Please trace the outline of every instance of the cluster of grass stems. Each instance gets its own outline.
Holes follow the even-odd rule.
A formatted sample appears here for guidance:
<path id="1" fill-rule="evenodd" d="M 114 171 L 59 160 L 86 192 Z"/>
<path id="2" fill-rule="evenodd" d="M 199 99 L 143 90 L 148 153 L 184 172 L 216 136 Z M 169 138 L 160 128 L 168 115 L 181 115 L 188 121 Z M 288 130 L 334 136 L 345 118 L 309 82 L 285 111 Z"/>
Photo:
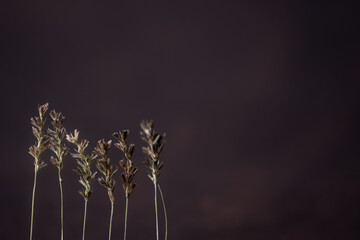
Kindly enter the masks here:
<path id="1" fill-rule="evenodd" d="M 99 140 L 95 148 L 89 153 L 87 149 L 90 142 L 85 139 L 79 140 L 79 130 L 68 133 L 63 126 L 65 118 L 61 113 L 54 110 L 50 111 L 51 126 L 46 129 L 45 126 L 46 120 L 45 116 L 49 106 L 47 103 L 38 107 L 38 116 L 31 118 L 32 130 L 36 140 L 35 144 L 29 147 L 29 153 L 34 159 L 34 177 L 31 207 L 30 240 L 32 240 L 33 236 L 35 197 L 38 171 L 42 169 L 47 165 L 41 158 L 43 153 L 49 149 L 53 154 L 49 160 L 57 169 L 60 194 L 60 239 L 64 240 L 64 207 L 63 192 L 61 172 L 63 168 L 63 163 L 70 149 L 66 146 L 65 141 L 70 143 L 74 147 L 70 155 L 76 160 L 77 166 L 74 170 L 79 176 L 79 182 L 83 188 L 79 190 L 79 194 L 83 197 L 84 203 L 84 208 L 82 234 L 82 240 L 85 240 L 87 207 L 88 201 L 93 191 L 93 183 L 97 173 L 92 171 L 92 165 L 96 161 L 96 167 L 102 176 L 98 178 L 98 183 L 106 189 L 110 203 L 110 213 L 108 239 L 111 240 L 112 224 L 114 209 L 115 198 L 114 191 L 116 182 L 113 177 L 119 168 L 116 165 L 112 164 L 108 156 L 108 152 L 112 144 L 112 140 L 105 141 L 104 139 Z M 145 159 L 144 163 L 148 171 L 148 176 L 152 182 L 154 187 L 154 196 L 155 218 L 156 239 L 159 240 L 159 228 L 157 196 L 159 191 L 161 198 L 164 212 L 165 224 L 165 240 L 167 240 L 168 231 L 167 220 L 167 216 L 164 198 L 160 185 L 158 181 L 163 162 L 160 161 L 159 156 L 162 151 L 164 144 L 164 136 L 156 132 L 152 121 L 142 121 L 140 125 L 141 129 L 140 135 L 147 145 L 141 149 L 145 154 Z M 122 180 L 122 187 L 124 191 L 125 201 L 124 232 L 123 239 L 126 240 L 127 234 L 127 225 L 129 198 L 137 186 L 133 181 L 138 169 L 133 163 L 132 158 L 135 148 L 135 144 L 128 144 L 127 139 L 130 130 L 116 131 L 112 135 L 116 141 L 113 145 L 122 152 L 125 158 L 118 162 L 122 170 L 120 179 Z"/>

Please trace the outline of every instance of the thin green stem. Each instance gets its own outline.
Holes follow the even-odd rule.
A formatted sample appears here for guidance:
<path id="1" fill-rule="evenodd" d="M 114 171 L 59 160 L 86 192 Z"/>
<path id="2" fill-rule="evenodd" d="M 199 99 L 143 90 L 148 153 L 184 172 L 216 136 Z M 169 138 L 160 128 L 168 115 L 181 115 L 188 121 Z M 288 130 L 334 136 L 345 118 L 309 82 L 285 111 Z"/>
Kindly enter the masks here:
<path id="1" fill-rule="evenodd" d="M 165 240 L 167 240 L 168 230 L 167 214 L 165 203 L 162 191 L 159 183 L 158 186 L 161 197 L 164 211 L 165 223 Z"/>
<path id="2" fill-rule="evenodd" d="M 63 233 L 64 229 L 63 220 L 63 195 L 62 182 L 61 175 L 61 171 L 59 168 L 58 172 L 59 182 L 60 191 L 61 207 L 61 240 L 63 240 L 63 235 L 64 235 Z"/>
<path id="3" fill-rule="evenodd" d="M 33 230 L 33 224 L 34 208 L 35 193 L 36 187 L 37 171 L 37 167 L 35 164 L 34 171 L 34 180 L 33 184 L 32 201 L 31 218 L 30 235 L 30 240 L 32 240 Z"/>
<path id="4" fill-rule="evenodd" d="M 158 217 L 157 200 L 157 189 L 156 176 L 157 175 L 153 174 L 154 186 L 154 203 L 155 207 L 156 223 L 156 236 L 157 238 L 155 239 L 159 240 L 159 234 L 158 221 Z"/>
<path id="5" fill-rule="evenodd" d="M 85 200 L 84 210 L 84 214 L 83 227 L 83 231 L 82 240 L 86 239 L 85 238 L 85 233 L 86 221 L 87 207 L 87 202 L 89 201 Z"/>
<path id="6" fill-rule="evenodd" d="M 125 218 L 124 223 L 125 221 L 124 232 L 124 240 L 126 240 L 127 228 L 127 223 L 128 207 L 128 188 L 126 188 L 126 199 L 125 214 Z"/>
<path id="7" fill-rule="evenodd" d="M 109 232 L 109 240 L 111 240 L 111 236 L 112 226 L 113 212 L 114 204 L 115 203 L 111 202 L 111 212 L 110 217 Z"/>

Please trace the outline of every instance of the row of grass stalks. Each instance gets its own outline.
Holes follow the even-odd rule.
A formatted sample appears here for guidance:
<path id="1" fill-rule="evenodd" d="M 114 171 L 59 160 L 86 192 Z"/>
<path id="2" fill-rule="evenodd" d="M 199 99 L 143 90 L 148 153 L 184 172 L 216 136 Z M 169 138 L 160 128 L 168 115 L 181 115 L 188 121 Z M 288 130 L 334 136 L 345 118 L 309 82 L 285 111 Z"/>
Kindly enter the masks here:
<path id="1" fill-rule="evenodd" d="M 29 147 L 29 153 L 34 159 L 34 177 L 31 206 L 30 234 L 29 239 L 33 239 L 35 199 L 38 172 L 47 165 L 41 158 L 43 153 L 49 149 L 54 153 L 49 160 L 57 168 L 60 196 L 60 240 L 64 240 L 64 207 L 63 192 L 61 172 L 63 168 L 63 162 L 70 150 L 65 144 L 65 140 L 73 146 L 70 156 L 76 160 L 77 166 L 74 170 L 79 176 L 79 182 L 82 186 L 79 192 L 84 201 L 84 209 L 82 229 L 82 240 L 85 240 L 86 227 L 87 205 L 90 197 L 93 191 L 93 183 L 97 173 L 92 171 L 92 165 L 96 161 L 96 167 L 102 176 L 98 178 L 99 184 L 105 188 L 107 192 L 110 204 L 110 213 L 108 239 L 111 240 L 112 224 L 115 200 L 114 191 L 116 182 L 113 177 L 119 168 L 111 163 L 108 152 L 112 144 L 112 140 L 105 141 L 104 139 L 99 140 L 95 148 L 89 153 L 88 149 L 89 141 L 85 139 L 79 139 L 79 131 L 75 129 L 72 133 L 67 133 L 63 126 L 65 118 L 61 113 L 54 110 L 50 111 L 51 125 L 46 129 L 45 125 L 46 121 L 45 115 L 49 107 L 48 103 L 38 106 L 38 116 L 31 118 L 32 130 L 36 140 L 35 144 Z M 148 171 L 148 175 L 153 184 L 154 188 L 155 224 L 156 239 L 159 240 L 158 207 L 157 196 L 160 192 L 164 213 L 165 221 L 165 240 L 167 240 L 168 232 L 167 216 L 164 198 L 160 185 L 158 181 L 163 162 L 160 161 L 159 156 L 163 149 L 165 134 L 160 134 L 156 132 L 152 121 L 142 121 L 140 125 L 141 129 L 140 135 L 147 145 L 141 149 L 145 154 L 145 159 L 144 163 Z M 124 234 L 122 239 L 126 240 L 127 236 L 127 225 L 129 198 L 137 186 L 133 181 L 138 169 L 133 163 L 132 158 L 135 148 L 135 144 L 128 144 L 127 139 L 130 130 L 116 131 L 112 135 L 116 141 L 113 146 L 120 149 L 124 156 L 119 162 L 122 172 L 120 177 L 125 198 Z"/>

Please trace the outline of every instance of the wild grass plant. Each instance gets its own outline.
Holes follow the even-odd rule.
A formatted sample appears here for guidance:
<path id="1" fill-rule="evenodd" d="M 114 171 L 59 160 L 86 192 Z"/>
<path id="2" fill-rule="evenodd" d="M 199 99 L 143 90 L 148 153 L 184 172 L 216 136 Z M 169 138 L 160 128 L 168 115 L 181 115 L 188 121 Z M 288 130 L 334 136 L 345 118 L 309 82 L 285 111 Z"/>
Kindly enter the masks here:
<path id="1" fill-rule="evenodd" d="M 115 143 L 115 146 L 121 150 L 124 154 L 126 158 L 126 161 L 121 159 L 119 163 L 124 172 L 121 175 L 123 182 L 122 186 L 125 193 L 125 206 L 124 229 L 124 240 L 126 240 L 127 228 L 128 205 L 129 198 L 130 194 L 135 190 L 136 184 L 132 183 L 132 181 L 134 177 L 138 170 L 138 168 L 133 165 L 132 158 L 133 153 L 135 148 L 134 144 L 132 144 L 128 145 L 126 141 L 127 137 L 129 133 L 129 130 L 123 130 L 125 131 L 120 131 L 113 133 L 113 137 L 117 139 L 119 143 Z"/>
<path id="2" fill-rule="evenodd" d="M 140 125 L 142 130 L 140 133 L 142 139 L 148 146 L 141 148 L 145 154 L 145 159 L 144 163 L 148 170 L 148 176 L 153 183 L 154 187 L 154 203 L 155 209 L 156 235 L 156 239 L 159 240 L 158 212 L 157 203 L 157 192 L 159 188 L 161 194 L 162 202 L 164 210 L 165 218 L 165 240 L 167 239 L 167 216 L 165 204 L 163 195 L 161 191 L 160 185 L 158 181 L 160 174 L 160 170 L 163 166 L 163 162 L 160 161 L 159 156 L 165 144 L 164 140 L 165 134 L 162 135 L 156 132 L 153 121 L 142 121 Z"/>
<path id="3" fill-rule="evenodd" d="M 69 150 L 65 145 L 65 139 L 75 147 L 71 152 L 72 158 L 76 159 L 77 166 L 74 170 L 79 176 L 79 182 L 83 187 L 79 192 L 84 201 L 84 208 L 82 230 L 82 239 L 85 240 L 88 203 L 89 198 L 92 194 L 93 190 L 93 182 L 97 173 L 92 171 L 92 165 L 96 160 L 96 166 L 102 176 L 97 179 L 101 186 L 106 188 L 111 206 L 110 213 L 108 239 L 111 240 L 112 224 L 113 220 L 115 197 L 114 189 L 115 185 L 114 175 L 117 171 L 118 167 L 112 164 L 108 155 L 112 141 L 99 140 L 93 151 L 88 155 L 87 150 L 90 142 L 84 139 L 79 141 L 79 131 L 75 130 L 71 133 L 67 134 L 66 130 L 63 126 L 65 117 L 61 113 L 54 110 L 50 111 L 51 125 L 46 129 L 45 125 L 46 121 L 45 115 L 48 109 L 47 103 L 38 107 L 39 116 L 34 116 L 31 120 L 33 134 L 37 140 L 35 144 L 29 147 L 29 153 L 34 157 L 34 177 L 31 206 L 30 240 L 32 240 L 33 236 L 35 197 L 38 171 L 47 165 L 42 159 L 42 155 L 46 150 L 50 149 L 53 154 L 49 160 L 57 169 L 60 194 L 60 240 L 64 240 L 64 205 L 62 179 L 61 172 L 64 166 L 63 162 Z M 156 239 L 159 240 L 159 225 L 157 201 L 157 194 L 160 193 L 162 203 L 164 211 L 165 227 L 165 240 L 167 240 L 167 214 L 163 194 L 158 180 L 163 163 L 159 160 L 159 156 L 162 151 L 164 144 L 164 135 L 158 134 L 154 129 L 154 125 L 152 121 L 142 121 L 140 125 L 141 127 L 141 137 L 148 145 L 142 149 L 145 154 L 145 165 L 148 170 L 148 175 L 154 186 L 155 225 L 156 227 Z M 129 134 L 129 130 L 115 132 L 112 136 L 118 141 L 113 144 L 124 153 L 125 158 L 118 162 L 122 170 L 121 177 L 125 198 L 124 230 L 122 239 L 126 240 L 127 236 L 127 230 L 129 198 L 137 185 L 133 182 L 134 177 L 138 171 L 132 160 L 135 144 L 127 144 L 127 138 Z"/>
<path id="4" fill-rule="evenodd" d="M 66 135 L 66 129 L 62 126 L 65 118 L 61 113 L 57 113 L 54 109 L 50 112 L 50 116 L 52 120 L 52 128 L 48 128 L 48 132 L 50 141 L 50 148 L 55 155 L 55 157 L 51 156 L 50 162 L 57 167 L 58 171 L 58 177 L 60 192 L 60 214 L 61 228 L 60 239 L 63 240 L 64 238 L 64 222 L 63 211 L 64 213 L 63 206 L 63 191 L 62 184 L 61 171 L 63 168 L 63 161 L 68 151 L 67 147 L 65 146 L 64 142 Z"/>
<path id="5" fill-rule="evenodd" d="M 84 189 L 79 190 L 80 195 L 84 198 L 84 212 L 83 227 L 82 240 L 86 239 L 85 238 L 86 220 L 87 210 L 87 204 L 90 196 L 92 192 L 92 183 L 94 179 L 97 172 L 93 173 L 91 170 L 91 165 L 95 160 L 97 156 L 93 154 L 90 155 L 85 153 L 86 148 L 88 147 L 89 141 L 87 140 L 83 140 L 79 141 L 78 136 L 79 138 L 79 131 L 75 130 L 73 134 L 71 133 L 67 135 L 67 140 L 77 147 L 73 150 L 76 152 L 71 154 L 73 158 L 77 159 L 78 167 L 74 170 L 80 177 L 79 182 L 83 185 Z"/>
<path id="6" fill-rule="evenodd" d="M 33 134 L 37 141 L 35 144 L 29 147 L 29 154 L 33 156 L 34 160 L 34 176 L 32 196 L 31 212 L 30 235 L 30 240 L 32 240 L 33 234 L 33 225 L 34 211 L 35 191 L 36 193 L 37 175 L 38 171 L 47 165 L 44 161 L 41 160 L 41 156 L 46 150 L 50 148 L 48 136 L 44 133 L 45 125 L 45 114 L 48 109 L 48 103 L 44 104 L 45 105 L 38 106 L 38 110 L 39 116 L 36 116 L 30 119 L 31 121 Z"/>
<path id="7" fill-rule="evenodd" d="M 110 163 L 110 159 L 107 156 L 109 148 L 110 149 L 112 140 L 110 140 L 106 142 L 103 138 L 102 140 L 99 140 L 97 145 L 94 151 L 94 154 L 98 157 L 98 161 L 96 166 L 100 172 L 105 176 L 103 177 L 98 178 L 98 180 L 100 184 L 101 185 L 107 189 L 108 196 L 111 204 L 111 211 L 110 215 L 109 228 L 108 239 L 110 240 L 111 238 L 112 222 L 114 206 L 115 198 L 114 196 L 115 180 L 112 179 L 114 175 L 118 169 L 117 168 L 115 169 L 113 165 Z"/>

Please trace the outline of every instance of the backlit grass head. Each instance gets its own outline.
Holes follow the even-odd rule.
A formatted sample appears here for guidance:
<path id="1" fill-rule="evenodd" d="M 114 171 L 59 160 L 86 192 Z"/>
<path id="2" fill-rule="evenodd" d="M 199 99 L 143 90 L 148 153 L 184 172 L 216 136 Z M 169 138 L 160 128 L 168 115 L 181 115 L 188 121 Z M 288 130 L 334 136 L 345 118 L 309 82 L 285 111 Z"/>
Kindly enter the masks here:
<path id="1" fill-rule="evenodd" d="M 164 140 L 165 134 L 161 135 L 155 131 L 153 121 L 142 121 L 140 125 L 142 130 L 140 133 L 142 140 L 146 142 L 148 146 L 142 148 L 142 149 L 146 156 L 145 157 L 146 160 L 143 162 L 149 171 L 148 177 L 154 182 L 155 178 L 158 178 L 160 174 L 159 172 L 163 165 L 163 161 L 162 163 L 159 159 L 160 152 L 161 153 L 165 143 Z"/>

